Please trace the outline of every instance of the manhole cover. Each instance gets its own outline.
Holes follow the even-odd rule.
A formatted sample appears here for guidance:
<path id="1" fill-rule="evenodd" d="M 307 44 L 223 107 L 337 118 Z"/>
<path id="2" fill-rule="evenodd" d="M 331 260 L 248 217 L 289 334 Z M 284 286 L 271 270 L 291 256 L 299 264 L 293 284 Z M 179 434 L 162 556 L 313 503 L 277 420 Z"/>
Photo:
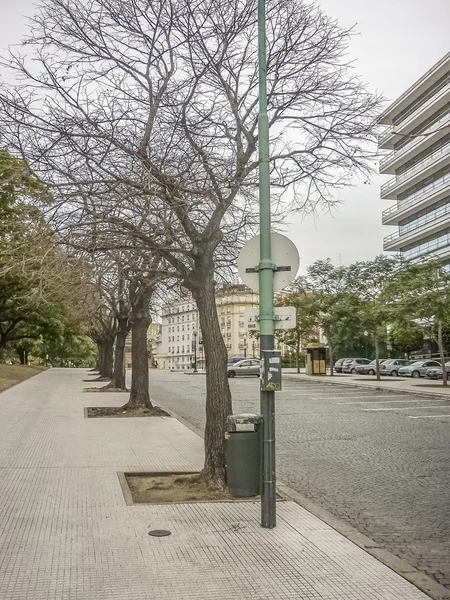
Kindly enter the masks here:
<path id="1" fill-rule="evenodd" d="M 168 530 L 152 530 L 148 532 L 148 535 L 155 537 L 162 537 L 171 535 L 172 532 Z"/>

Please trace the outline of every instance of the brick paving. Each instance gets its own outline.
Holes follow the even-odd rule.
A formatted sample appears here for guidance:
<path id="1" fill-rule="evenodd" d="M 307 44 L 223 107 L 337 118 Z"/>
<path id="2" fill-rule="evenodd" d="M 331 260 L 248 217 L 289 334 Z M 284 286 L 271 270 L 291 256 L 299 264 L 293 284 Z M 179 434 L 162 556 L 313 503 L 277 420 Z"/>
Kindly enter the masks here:
<path id="1" fill-rule="evenodd" d="M 196 435 L 173 418 L 131 419 L 84 419 L 83 406 L 121 405 L 125 395 L 82 393 L 84 371 L 52 369 L 0 395 L 0 599 L 5 600 L 209 600 L 253 599 L 356 600 L 426 600 L 426 595 L 292 501 L 278 504 L 278 523 L 275 531 L 259 528 L 259 503 L 226 503 L 126 506 L 117 473 L 122 471 L 167 470 L 189 471 L 201 468 L 204 442 Z M 172 535 L 165 538 L 152 538 L 147 535 L 149 529 L 171 529 Z"/>
<path id="2" fill-rule="evenodd" d="M 415 395 L 403 390 L 396 392 L 329 384 L 322 380 L 293 380 L 285 377 L 282 392 L 276 394 L 277 429 L 277 473 L 280 480 L 355 528 L 385 548 L 450 590 L 450 404 L 446 398 Z M 163 405 L 201 428 L 204 421 L 204 377 L 151 372 L 151 389 L 153 397 Z M 251 378 L 237 378 L 230 381 L 235 412 L 259 412 L 258 382 Z"/>

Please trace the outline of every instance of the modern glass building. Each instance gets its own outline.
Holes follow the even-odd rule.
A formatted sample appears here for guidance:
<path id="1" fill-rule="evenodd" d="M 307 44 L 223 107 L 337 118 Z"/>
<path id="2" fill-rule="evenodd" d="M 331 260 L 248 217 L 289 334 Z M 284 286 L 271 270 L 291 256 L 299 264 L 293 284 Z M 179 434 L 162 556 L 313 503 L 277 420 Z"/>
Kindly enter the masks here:
<path id="1" fill-rule="evenodd" d="M 379 173 L 393 175 L 381 188 L 381 198 L 394 203 L 382 213 L 382 224 L 396 226 L 397 230 L 384 239 L 383 247 L 385 251 L 401 252 L 402 257 L 409 260 L 431 255 L 450 261 L 450 51 L 402 95 L 380 116 L 379 123 L 388 126 L 379 139 L 379 148 L 391 150 L 380 162 Z"/>

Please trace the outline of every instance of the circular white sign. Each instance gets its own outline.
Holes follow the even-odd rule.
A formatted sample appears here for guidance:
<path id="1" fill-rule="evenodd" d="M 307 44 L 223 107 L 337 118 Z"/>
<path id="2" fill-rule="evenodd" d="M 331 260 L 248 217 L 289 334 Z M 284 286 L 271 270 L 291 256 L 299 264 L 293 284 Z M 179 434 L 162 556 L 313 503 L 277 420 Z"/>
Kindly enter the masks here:
<path id="1" fill-rule="evenodd" d="M 271 236 L 272 263 L 280 270 L 274 271 L 273 286 L 275 291 L 281 290 L 291 283 L 297 274 L 299 266 L 299 256 L 298 251 L 294 243 L 285 236 L 277 233 L 272 233 Z M 245 284 L 255 291 L 259 291 L 259 273 L 257 270 L 260 260 L 260 236 L 258 235 L 249 240 L 242 248 L 238 260 L 238 270 L 241 277 Z"/>

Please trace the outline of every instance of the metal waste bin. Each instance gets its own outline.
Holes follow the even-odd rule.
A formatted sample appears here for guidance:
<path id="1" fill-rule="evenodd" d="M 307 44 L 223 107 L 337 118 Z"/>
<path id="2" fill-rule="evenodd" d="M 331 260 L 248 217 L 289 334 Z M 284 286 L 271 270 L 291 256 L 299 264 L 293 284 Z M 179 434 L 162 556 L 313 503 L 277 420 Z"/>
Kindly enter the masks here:
<path id="1" fill-rule="evenodd" d="M 229 494 L 234 497 L 250 497 L 258 495 L 260 491 L 261 430 L 260 432 L 261 416 L 252 414 L 237 414 L 229 416 L 227 420 L 226 450 L 227 475 Z"/>

